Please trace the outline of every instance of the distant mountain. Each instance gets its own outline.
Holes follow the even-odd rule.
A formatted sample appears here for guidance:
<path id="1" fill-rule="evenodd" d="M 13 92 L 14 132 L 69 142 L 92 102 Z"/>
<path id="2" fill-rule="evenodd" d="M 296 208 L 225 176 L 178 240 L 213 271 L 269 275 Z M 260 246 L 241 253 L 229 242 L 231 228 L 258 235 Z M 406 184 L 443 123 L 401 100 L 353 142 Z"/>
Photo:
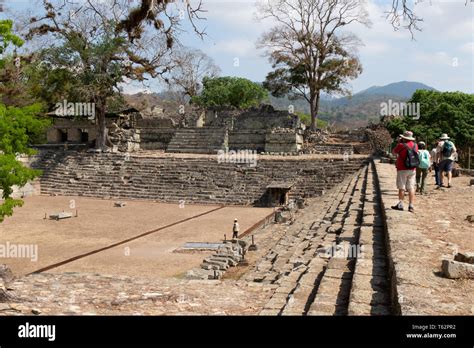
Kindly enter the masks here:
<path id="1" fill-rule="evenodd" d="M 359 92 L 354 95 L 376 95 L 393 96 L 397 96 L 401 98 L 410 98 L 415 91 L 419 89 L 424 90 L 435 90 L 435 89 L 422 83 L 418 82 L 401 81 L 393 83 L 383 86 L 373 86 L 365 90 Z"/>
<path id="2" fill-rule="evenodd" d="M 330 98 L 326 95 L 321 98 L 319 113 L 321 119 L 335 123 L 340 126 L 354 128 L 364 126 L 371 122 L 377 122 L 380 117 L 381 104 L 386 103 L 390 100 L 393 102 L 404 102 L 408 101 L 414 92 L 419 89 L 426 90 L 435 90 L 435 89 L 422 83 L 416 82 L 401 81 L 383 86 L 373 86 L 360 92 L 356 93 L 350 97 Z M 270 102 L 276 109 L 287 109 L 289 105 L 293 105 L 296 111 L 300 111 L 305 113 L 309 113 L 309 104 L 304 100 L 289 101 L 287 97 L 281 98 L 270 97 Z"/>

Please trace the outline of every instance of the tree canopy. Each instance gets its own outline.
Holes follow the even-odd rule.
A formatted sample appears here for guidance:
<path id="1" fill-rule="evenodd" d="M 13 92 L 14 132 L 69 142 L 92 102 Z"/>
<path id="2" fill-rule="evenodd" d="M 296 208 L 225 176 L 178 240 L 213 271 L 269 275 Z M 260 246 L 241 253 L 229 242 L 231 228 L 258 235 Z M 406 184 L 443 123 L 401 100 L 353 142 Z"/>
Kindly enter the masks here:
<path id="1" fill-rule="evenodd" d="M 192 98 L 191 102 L 205 107 L 224 106 L 232 106 L 238 108 L 247 108 L 253 106 L 258 106 L 262 101 L 268 97 L 268 92 L 260 85 L 244 78 L 234 77 L 230 77 L 216 77 L 215 78 L 207 77 L 203 78 L 203 92 L 198 96 Z"/>
<path id="2" fill-rule="evenodd" d="M 445 92 L 422 90 L 417 90 L 413 95 L 409 102 L 414 103 L 420 103 L 420 119 L 415 119 L 409 115 L 401 118 L 396 118 L 386 124 L 387 128 L 394 138 L 405 130 L 409 130 L 413 131 L 418 140 L 426 141 L 428 146 L 436 141 L 442 133 L 447 133 L 455 143 L 460 152 L 460 157 L 464 158 L 465 154 L 461 153 L 468 148 L 474 146 L 474 95 L 460 92 Z"/>
<path id="3" fill-rule="evenodd" d="M 41 106 L 37 104 L 20 108 L 10 107 L 0 104 L 0 189 L 3 191 L 2 196 L 3 201 L 0 205 L 0 222 L 4 221 L 4 217 L 12 215 L 14 206 L 22 206 L 23 201 L 19 199 L 12 199 L 11 195 L 13 191 L 12 187 L 16 185 L 20 187 L 24 186 L 28 181 L 33 179 L 41 173 L 37 170 L 34 170 L 23 165 L 16 157 L 20 154 L 31 155 L 35 153 L 29 146 L 31 139 L 40 135 L 48 124 L 47 120 L 36 117 L 41 111 Z"/>

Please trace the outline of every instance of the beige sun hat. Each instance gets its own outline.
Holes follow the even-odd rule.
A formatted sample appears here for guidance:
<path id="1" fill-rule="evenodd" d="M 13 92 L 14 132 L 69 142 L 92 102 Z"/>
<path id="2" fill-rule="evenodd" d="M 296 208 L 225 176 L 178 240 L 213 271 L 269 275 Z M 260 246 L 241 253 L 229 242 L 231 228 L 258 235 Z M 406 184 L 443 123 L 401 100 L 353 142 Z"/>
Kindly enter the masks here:
<path id="1" fill-rule="evenodd" d="M 402 138 L 408 140 L 415 140 L 415 138 L 413 136 L 413 132 L 409 131 L 405 131 L 404 133 L 399 136 Z"/>
<path id="2" fill-rule="evenodd" d="M 445 133 L 443 133 L 440 137 L 439 139 L 442 140 L 447 140 L 451 138 Z"/>

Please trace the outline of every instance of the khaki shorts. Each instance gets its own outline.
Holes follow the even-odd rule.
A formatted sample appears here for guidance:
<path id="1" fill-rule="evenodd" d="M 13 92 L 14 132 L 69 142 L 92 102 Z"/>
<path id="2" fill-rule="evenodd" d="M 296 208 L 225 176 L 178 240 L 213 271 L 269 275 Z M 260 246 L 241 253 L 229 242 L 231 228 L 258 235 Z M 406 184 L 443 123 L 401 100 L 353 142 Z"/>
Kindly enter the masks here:
<path id="1" fill-rule="evenodd" d="M 410 191 L 415 189 L 416 184 L 416 180 L 415 178 L 416 172 L 413 170 L 399 170 L 401 171 L 397 171 L 397 188 L 400 190 L 406 190 Z"/>

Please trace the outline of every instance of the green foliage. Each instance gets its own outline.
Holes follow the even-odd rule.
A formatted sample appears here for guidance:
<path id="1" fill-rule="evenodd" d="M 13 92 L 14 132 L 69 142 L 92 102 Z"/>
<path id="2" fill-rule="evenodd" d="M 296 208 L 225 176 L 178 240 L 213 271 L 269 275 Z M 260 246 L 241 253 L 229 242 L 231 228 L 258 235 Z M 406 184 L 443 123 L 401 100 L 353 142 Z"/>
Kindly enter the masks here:
<path id="1" fill-rule="evenodd" d="M 268 97 L 268 92 L 260 85 L 244 78 L 234 77 L 214 77 L 216 78 L 205 77 L 203 80 L 203 90 L 201 95 L 192 98 L 191 102 L 205 107 L 222 106 L 233 106 L 239 108 L 246 108 L 259 105 L 264 100 Z"/>
<path id="2" fill-rule="evenodd" d="M 0 188 L 3 192 L 2 196 L 3 200 L 0 205 L 0 223 L 4 220 L 5 216 L 12 216 L 14 206 L 20 206 L 24 203 L 20 200 L 11 198 L 12 190 L 12 185 L 23 186 L 29 181 L 40 175 L 40 171 L 26 167 L 19 161 L 15 158 L 19 154 L 24 154 L 31 155 L 36 152 L 27 146 L 33 138 L 39 136 L 50 122 L 36 117 L 41 110 L 41 106 L 37 104 L 21 108 L 10 107 L 0 104 Z"/>
<path id="3" fill-rule="evenodd" d="M 460 92 L 443 92 L 423 90 L 417 90 L 413 95 L 410 102 L 415 103 L 420 103 L 420 117 L 417 121 L 413 117 L 407 116 L 402 118 L 398 118 L 388 122 L 387 128 L 394 138 L 405 130 L 412 130 L 417 139 L 425 141 L 429 144 L 434 143 L 442 133 L 448 133 L 460 152 L 470 146 L 474 146 L 474 95 Z"/>
<path id="4" fill-rule="evenodd" d="M 418 90 L 413 95 L 410 102 L 415 103 L 420 103 L 420 118 L 417 120 L 410 116 L 394 119 L 387 124 L 387 127 L 394 137 L 408 129 L 412 130 L 416 136 L 426 139 L 430 143 L 435 141 L 439 137 L 441 133 L 448 133 L 455 142 L 460 145 L 473 144 L 474 140 L 474 95 L 467 94 L 459 92 L 445 92 Z"/>
<path id="5" fill-rule="evenodd" d="M 40 104 L 35 104 L 21 108 L 11 107 L 7 107 L 0 104 L 0 150 L 5 154 L 25 154 L 30 155 L 34 154 L 34 151 L 28 147 L 30 140 L 35 137 L 40 136 L 43 131 L 49 124 L 49 120 L 37 118 L 37 115 L 42 111 Z"/>
<path id="6" fill-rule="evenodd" d="M 297 115 L 301 121 L 303 123 L 307 126 L 309 126 L 311 123 L 311 115 L 301 112 L 296 112 Z M 318 118 L 317 121 L 316 127 L 319 128 L 325 128 L 328 126 L 328 122 Z"/>
<path id="7" fill-rule="evenodd" d="M 12 33 L 13 24 L 13 20 L 0 20 L 0 54 L 4 54 L 8 47 L 8 46 L 12 45 L 16 47 L 20 47 L 25 43 L 21 38 Z M 3 66 L 3 61 L 4 60 L 0 59 L 0 68 L 4 67 Z"/>

